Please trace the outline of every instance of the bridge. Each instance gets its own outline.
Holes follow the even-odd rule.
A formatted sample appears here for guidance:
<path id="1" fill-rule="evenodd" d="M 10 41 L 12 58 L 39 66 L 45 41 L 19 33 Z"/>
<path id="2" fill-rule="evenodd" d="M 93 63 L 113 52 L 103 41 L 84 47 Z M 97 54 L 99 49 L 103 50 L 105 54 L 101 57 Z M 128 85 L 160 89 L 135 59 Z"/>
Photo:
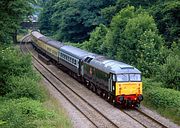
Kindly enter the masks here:
<path id="1" fill-rule="evenodd" d="M 21 24 L 22 28 L 27 29 L 38 29 L 39 25 L 38 27 L 38 22 L 22 22 Z"/>

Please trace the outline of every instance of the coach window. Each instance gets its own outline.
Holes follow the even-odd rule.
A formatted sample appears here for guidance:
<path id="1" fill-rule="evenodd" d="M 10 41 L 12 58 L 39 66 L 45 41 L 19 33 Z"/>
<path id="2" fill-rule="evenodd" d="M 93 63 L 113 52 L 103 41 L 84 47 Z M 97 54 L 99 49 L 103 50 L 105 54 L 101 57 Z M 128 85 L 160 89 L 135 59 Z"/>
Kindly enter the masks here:
<path id="1" fill-rule="evenodd" d="M 76 60 L 74 60 L 74 64 L 76 65 Z"/>
<path id="2" fill-rule="evenodd" d="M 70 57 L 68 55 L 68 61 L 70 61 Z"/>
<path id="3" fill-rule="evenodd" d="M 74 59 L 72 59 L 72 63 L 74 64 Z"/>
<path id="4" fill-rule="evenodd" d="M 71 58 L 71 63 L 73 63 L 73 58 Z"/>

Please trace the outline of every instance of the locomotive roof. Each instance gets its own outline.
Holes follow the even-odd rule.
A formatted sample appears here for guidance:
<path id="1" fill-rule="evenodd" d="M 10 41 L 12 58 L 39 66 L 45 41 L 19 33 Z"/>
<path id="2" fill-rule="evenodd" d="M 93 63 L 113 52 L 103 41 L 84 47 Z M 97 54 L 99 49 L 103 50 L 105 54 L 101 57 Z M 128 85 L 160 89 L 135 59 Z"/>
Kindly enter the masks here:
<path id="1" fill-rule="evenodd" d="M 110 60 L 102 57 L 103 58 L 98 59 L 100 58 L 97 58 L 93 59 L 90 63 L 90 65 L 107 73 L 111 73 L 110 72 L 115 74 L 128 73 L 142 73 L 139 70 L 132 66 L 124 63 L 123 62 L 119 62 L 114 60 Z"/>
<path id="2" fill-rule="evenodd" d="M 66 45 L 62 47 L 61 46 L 60 50 L 66 53 L 79 59 L 82 59 L 87 56 L 93 54 L 91 53 L 86 51 L 72 46 L 68 46 Z"/>

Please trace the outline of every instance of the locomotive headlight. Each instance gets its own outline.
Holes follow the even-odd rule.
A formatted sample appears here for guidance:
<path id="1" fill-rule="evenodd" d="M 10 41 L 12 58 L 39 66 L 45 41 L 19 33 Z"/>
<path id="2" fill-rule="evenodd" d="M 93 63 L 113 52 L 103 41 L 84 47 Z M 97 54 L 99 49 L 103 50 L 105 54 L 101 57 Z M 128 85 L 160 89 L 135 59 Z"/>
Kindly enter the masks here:
<path id="1" fill-rule="evenodd" d="M 120 102 L 123 102 L 124 98 L 125 97 L 121 96 L 119 98 Z"/>
<path id="2" fill-rule="evenodd" d="M 143 100 L 143 96 L 141 95 L 139 95 L 138 98 L 139 101 L 142 101 Z"/>

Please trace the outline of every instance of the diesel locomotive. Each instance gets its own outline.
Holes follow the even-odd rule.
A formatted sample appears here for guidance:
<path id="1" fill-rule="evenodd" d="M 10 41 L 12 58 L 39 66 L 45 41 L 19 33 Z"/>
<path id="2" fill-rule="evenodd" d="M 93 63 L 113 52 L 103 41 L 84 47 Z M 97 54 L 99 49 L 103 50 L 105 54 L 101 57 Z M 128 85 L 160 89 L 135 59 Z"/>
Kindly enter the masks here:
<path id="1" fill-rule="evenodd" d="M 31 34 L 33 47 L 40 53 L 50 59 L 51 61 L 67 70 L 69 73 L 71 75 L 82 82 L 95 93 L 101 96 L 110 102 L 116 105 L 135 107 L 139 107 L 140 103 L 143 99 L 142 90 L 142 79 L 140 71 L 134 67 L 124 63 L 109 59 L 104 56 L 99 55 L 71 46 L 65 45 L 61 42 L 51 39 L 43 35 L 37 31 L 32 31 Z"/>

